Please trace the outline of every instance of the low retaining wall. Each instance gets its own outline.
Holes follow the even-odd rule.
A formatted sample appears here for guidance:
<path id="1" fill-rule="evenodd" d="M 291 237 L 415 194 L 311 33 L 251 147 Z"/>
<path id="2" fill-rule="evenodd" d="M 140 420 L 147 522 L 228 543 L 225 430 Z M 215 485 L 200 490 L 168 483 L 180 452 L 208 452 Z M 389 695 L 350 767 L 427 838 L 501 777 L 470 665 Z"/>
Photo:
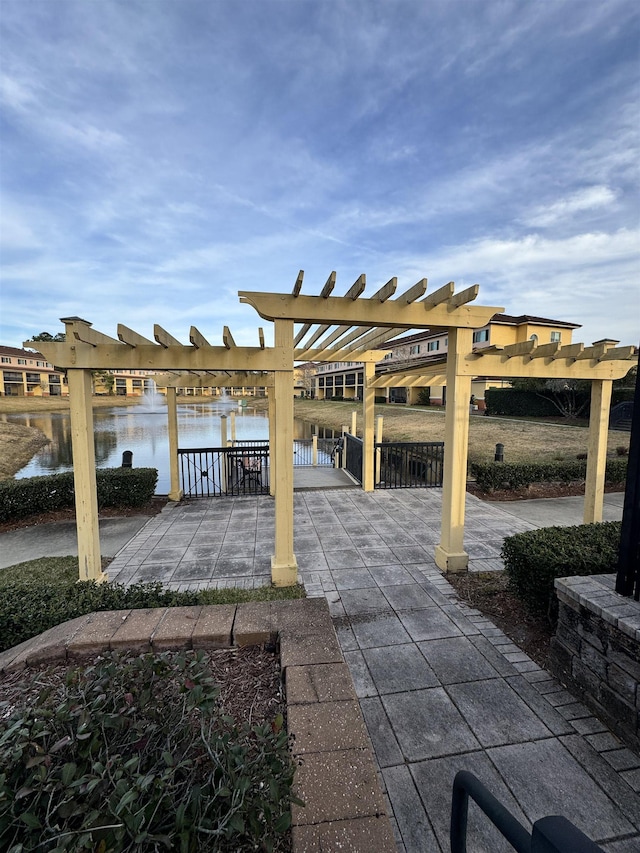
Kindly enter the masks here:
<path id="1" fill-rule="evenodd" d="M 396 847 L 366 728 L 348 668 L 343 659 L 325 599 L 315 598 L 292 601 L 99 612 L 71 620 L 0 654 L 0 673 L 43 663 L 77 662 L 108 650 L 121 649 L 142 652 L 197 648 L 205 649 L 278 642 L 287 703 L 287 730 L 293 738 L 293 753 L 297 763 L 293 789 L 306 805 L 292 807 L 294 853 L 314 853 L 343 849 L 365 853 L 395 853 Z"/>
<path id="2" fill-rule="evenodd" d="M 611 575 L 555 579 L 555 583 L 559 604 L 559 619 L 555 635 L 551 643 L 551 670 L 573 692 L 578 694 L 582 700 L 617 735 L 636 751 L 640 749 L 640 603 L 615 593 L 615 577 Z"/>

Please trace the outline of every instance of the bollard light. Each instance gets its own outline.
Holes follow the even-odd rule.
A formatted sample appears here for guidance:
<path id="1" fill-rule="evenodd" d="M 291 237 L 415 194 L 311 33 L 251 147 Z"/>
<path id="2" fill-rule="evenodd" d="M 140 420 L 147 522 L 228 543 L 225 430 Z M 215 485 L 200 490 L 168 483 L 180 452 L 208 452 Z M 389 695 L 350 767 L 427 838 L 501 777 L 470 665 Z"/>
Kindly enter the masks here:
<path id="1" fill-rule="evenodd" d="M 122 453 L 122 461 L 121 468 L 132 468 L 133 455 L 132 451 L 127 450 Z"/>
<path id="2" fill-rule="evenodd" d="M 499 462 L 504 462 L 504 445 L 501 443 L 497 443 L 496 445 L 494 461 Z"/>

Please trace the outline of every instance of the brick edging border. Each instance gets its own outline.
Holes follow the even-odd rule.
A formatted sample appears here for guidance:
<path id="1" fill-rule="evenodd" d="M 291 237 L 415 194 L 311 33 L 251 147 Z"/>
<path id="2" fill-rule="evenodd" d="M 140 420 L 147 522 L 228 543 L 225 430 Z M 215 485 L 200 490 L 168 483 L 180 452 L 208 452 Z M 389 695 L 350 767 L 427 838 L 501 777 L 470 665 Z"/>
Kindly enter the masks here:
<path id="1" fill-rule="evenodd" d="M 395 853 L 396 847 L 366 728 L 348 667 L 344 662 L 325 598 L 309 598 L 290 601 L 97 612 L 65 622 L 0 654 L 0 673 L 45 663 L 72 663 L 108 650 L 127 650 L 139 653 L 183 649 L 206 649 L 259 644 L 278 641 L 287 706 L 288 731 L 293 740 L 293 753 L 297 763 L 294 784 L 296 793 L 306 804 L 304 808 L 292 805 L 293 853 L 320 853 L 341 848 L 368 853 Z"/>

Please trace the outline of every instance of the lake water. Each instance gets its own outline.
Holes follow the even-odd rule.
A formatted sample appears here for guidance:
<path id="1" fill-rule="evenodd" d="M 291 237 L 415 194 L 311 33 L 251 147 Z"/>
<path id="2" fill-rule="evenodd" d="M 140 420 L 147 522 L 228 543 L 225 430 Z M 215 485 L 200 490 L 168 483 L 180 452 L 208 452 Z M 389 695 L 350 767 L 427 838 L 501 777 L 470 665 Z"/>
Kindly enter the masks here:
<path id="1" fill-rule="evenodd" d="M 163 403 L 154 407 L 143 404 L 94 410 L 94 430 L 96 465 L 100 468 L 117 467 L 121 466 L 123 450 L 133 451 L 133 467 L 156 467 L 159 473 L 156 490 L 158 494 L 167 494 L 170 487 L 167 406 Z M 178 423 L 179 445 L 181 449 L 220 446 L 221 416 L 227 416 L 227 435 L 231 438 L 231 411 L 235 412 L 236 440 L 268 439 L 268 419 L 265 414 L 248 407 L 241 408 L 229 403 L 212 402 L 178 406 Z M 46 412 L 29 414 L 7 414 L 0 416 L 2 420 L 39 428 L 51 442 L 40 450 L 25 467 L 16 474 L 17 478 L 36 476 L 72 470 L 71 426 L 69 412 Z M 294 438 L 311 438 L 312 426 L 296 418 L 294 426 Z"/>

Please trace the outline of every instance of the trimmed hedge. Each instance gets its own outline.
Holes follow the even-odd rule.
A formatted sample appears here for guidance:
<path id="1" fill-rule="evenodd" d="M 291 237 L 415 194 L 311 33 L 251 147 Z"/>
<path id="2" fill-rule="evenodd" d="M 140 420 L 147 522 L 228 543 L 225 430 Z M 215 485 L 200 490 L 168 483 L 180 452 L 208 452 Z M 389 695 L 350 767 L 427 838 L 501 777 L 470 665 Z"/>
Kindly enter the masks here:
<path id="1" fill-rule="evenodd" d="M 554 579 L 559 577 L 608 573 L 616 570 L 621 531 L 621 522 L 606 522 L 576 526 L 543 528 L 518 534 L 505 538 L 501 552 L 510 587 L 523 602 L 529 611 L 536 615 L 545 614 L 554 622 L 557 617 L 557 601 L 554 589 Z"/>
<path id="2" fill-rule="evenodd" d="M 499 489 L 516 489 L 525 488 L 534 483 L 543 482 L 560 482 L 565 483 L 584 480 L 586 476 L 586 460 L 571 460 L 540 463 L 511 464 L 494 462 L 470 464 L 470 473 L 475 477 L 477 485 L 486 493 Z M 607 460 L 605 477 L 608 484 L 621 484 L 626 480 L 627 458 L 612 458 Z"/>
<path id="3" fill-rule="evenodd" d="M 189 591 L 178 592 L 164 589 L 160 583 L 142 583 L 129 586 L 107 583 L 97 584 L 92 581 L 83 581 L 67 585 L 54 582 L 32 584 L 20 581 L 0 586 L 0 612 L 2 619 L 0 626 L 0 651 L 10 648 L 60 623 L 95 611 L 135 609 L 194 605 L 199 603 L 197 593 Z"/>
<path id="4" fill-rule="evenodd" d="M 44 558 L 4 570 L 0 574 L 0 651 L 10 648 L 60 623 L 95 611 L 140 609 L 164 607 L 237 603 L 245 601 L 294 599 L 304 596 L 304 589 L 298 585 L 290 587 L 263 587 L 255 589 L 207 589 L 196 591 L 177 591 L 168 589 L 158 582 L 139 583 L 129 586 L 113 583 L 78 582 L 78 558 Z"/>
<path id="5" fill-rule="evenodd" d="M 561 413 L 553 401 L 552 392 L 524 390 L 512 388 L 487 388 L 484 396 L 487 413 L 493 416 L 498 415 L 516 417 L 560 417 Z M 590 391 L 580 391 L 575 394 L 578 407 L 587 404 L 580 414 L 580 419 L 588 419 L 590 412 Z M 611 406 L 633 398 L 634 388 L 614 388 L 612 392 Z"/>
<path id="6" fill-rule="evenodd" d="M 491 416 L 498 415 L 517 417 L 557 417 L 561 414 L 548 396 L 541 396 L 535 392 L 515 389 L 508 389 L 487 388 L 484 395 L 486 410 Z"/>
<path id="7" fill-rule="evenodd" d="M 74 506 L 74 482 L 73 471 L 58 474 L 14 480 L 0 481 L 0 522 L 4 522 L 24 518 L 37 513 L 53 511 Z M 158 477 L 157 468 L 113 468 L 96 470 L 98 507 L 135 507 L 144 505 L 153 497 Z"/>

